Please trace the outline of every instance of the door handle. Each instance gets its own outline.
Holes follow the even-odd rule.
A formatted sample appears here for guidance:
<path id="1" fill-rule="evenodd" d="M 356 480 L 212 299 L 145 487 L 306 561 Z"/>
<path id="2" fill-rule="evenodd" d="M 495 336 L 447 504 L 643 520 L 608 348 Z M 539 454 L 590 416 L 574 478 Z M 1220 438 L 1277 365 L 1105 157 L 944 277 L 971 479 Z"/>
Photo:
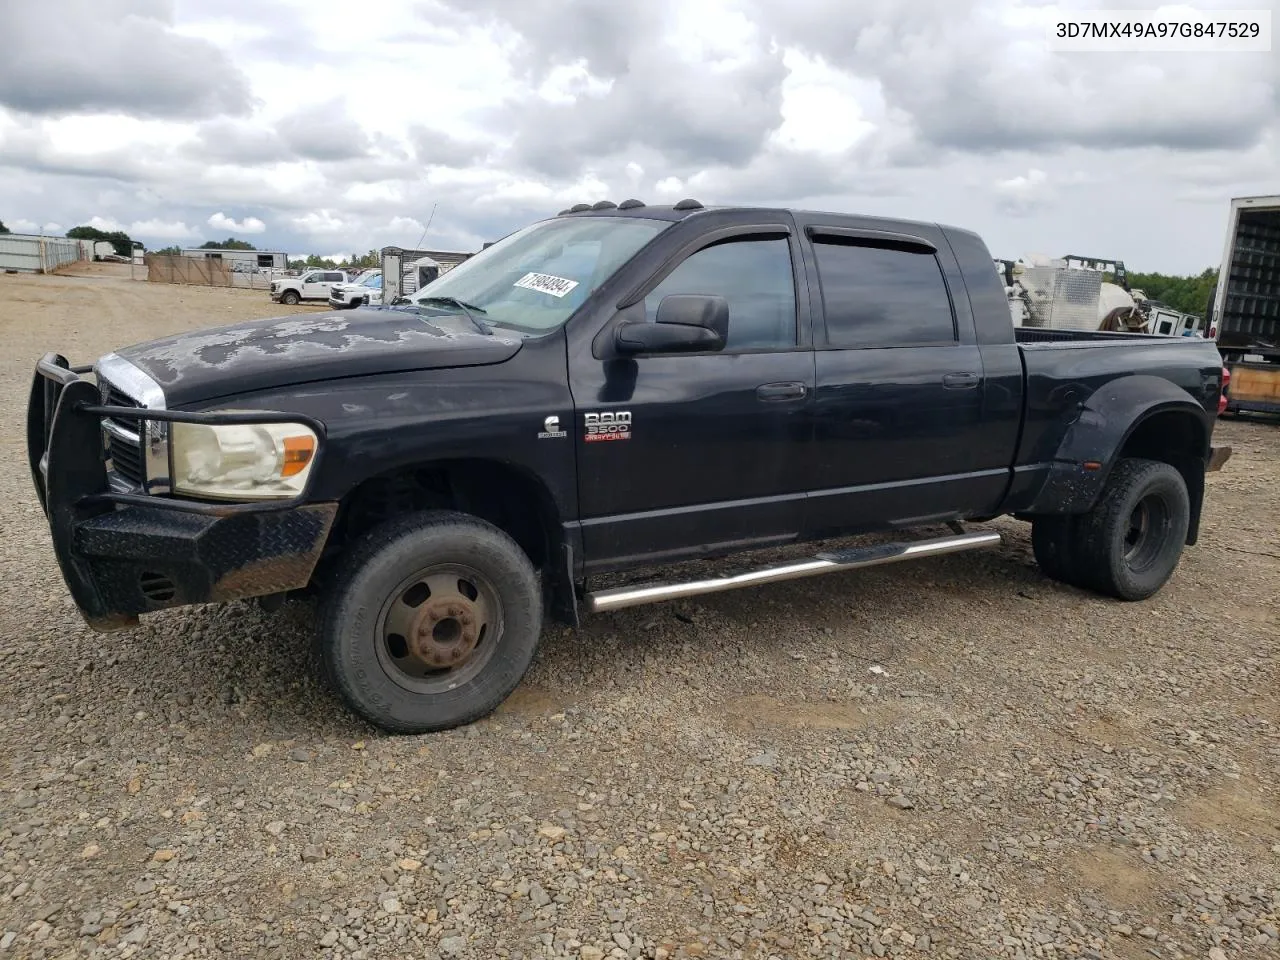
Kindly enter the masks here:
<path id="1" fill-rule="evenodd" d="M 942 382 L 944 387 L 952 389 L 969 389 L 977 386 L 980 378 L 977 374 L 966 372 L 956 372 L 943 375 Z"/>
<path id="2" fill-rule="evenodd" d="M 780 382 L 760 385 L 756 391 L 757 398 L 762 401 L 767 402 L 785 401 L 804 398 L 807 393 L 807 386 L 801 382 Z"/>

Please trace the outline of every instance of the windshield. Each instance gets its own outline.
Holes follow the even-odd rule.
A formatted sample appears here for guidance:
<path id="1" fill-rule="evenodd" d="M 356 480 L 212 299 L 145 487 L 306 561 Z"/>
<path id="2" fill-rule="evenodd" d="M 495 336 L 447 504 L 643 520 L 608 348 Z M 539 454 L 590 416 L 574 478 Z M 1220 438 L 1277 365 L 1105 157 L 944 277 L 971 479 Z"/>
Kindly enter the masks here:
<path id="1" fill-rule="evenodd" d="M 360 281 L 360 285 L 376 289 L 380 289 L 382 285 L 382 277 L 380 273 L 371 274 Z"/>
<path id="2" fill-rule="evenodd" d="M 593 217 L 550 220 L 531 225 L 493 244 L 414 293 L 409 299 L 427 309 L 453 310 L 446 304 L 422 303 L 437 298 L 454 298 L 483 312 L 486 323 L 538 335 L 559 327 L 606 278 L 670 223 L 666 221 L 626 217 Z"/>

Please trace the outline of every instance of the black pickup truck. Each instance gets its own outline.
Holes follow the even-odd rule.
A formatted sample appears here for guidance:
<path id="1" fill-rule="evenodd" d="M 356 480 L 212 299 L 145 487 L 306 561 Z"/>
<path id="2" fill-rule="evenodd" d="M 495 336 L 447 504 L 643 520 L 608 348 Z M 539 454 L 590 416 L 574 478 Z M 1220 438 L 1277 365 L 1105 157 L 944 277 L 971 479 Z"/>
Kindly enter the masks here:
<path id="1" fill-rule="evenodd" d="M 777 209 L 707 208 L 693 200 L 659 208 L 632 201 L 577 206 L 507 236 L 399 303 L 208 329 L 121 349 L 84 368 L 51 353 L 37 363 L 28 410 L 29 464 L 67 586 L 88 623 L 101 631 L 132 625 L 139 614 L 179 605 L 308 591 L 322 600 L 316 646 L 327 677 L 355 711 L 387 731 L 424 732 L 468 723 L 488 713 L 515 689 L 533 659 L 545 614 L 573 624 L 584 613 L 994 545 L 1000 534 L 961 525 L 1009 514 L 1031 522 L 1035 555 L 1048 577 L 1128 601 L 1156 593 L 1198 533 L 1206 470 L 1218 469 L 1230 449 L 1210 447 L 1222 386 L 1222 363 L 1211 341 L 1017 328 L 988 250 L 975 233 L 933 224 Z M 592 580 L 685 560 L 874 532 L 877 542 L 709 579 L 592 588 Z"/>

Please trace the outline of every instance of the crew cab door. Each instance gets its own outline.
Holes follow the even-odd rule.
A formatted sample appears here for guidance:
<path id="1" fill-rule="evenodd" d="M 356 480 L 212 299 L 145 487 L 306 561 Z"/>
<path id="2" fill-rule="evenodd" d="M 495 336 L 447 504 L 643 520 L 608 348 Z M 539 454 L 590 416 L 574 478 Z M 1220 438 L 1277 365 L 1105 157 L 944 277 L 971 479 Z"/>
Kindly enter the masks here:
<path id="1" fill-rule="evenodd" d="M 807 216 L 800 219 L 815 316 L 816 399 L 811 489 L 806 526 L 809 535 L 822 536 L 976 515 L 999 501 L 1008 479 L 1008 460 L 987 463 L 992 445 L 985 440 L 984 400 L 986 376 L 967 301 L 957 310 L 952 301 L 966 296 L 951 250 L 940 230 L 924 226 L 910 236 L 887 232 L 874 221 Z"/>
<path id="2" fill-rule="evenodd" d="M 303 284 L 302 297 L 309 299 L 327 299 L 334 284 L 342 281 L 342 274 L 338 272 L 331 272 L 315 271 L 303 278 Z"/>
<path id="3" fill-rule="evenodd" d="M 750 223 L 695 232 L 686 223 L 672 229 L 627 280 L 638 300 L 621 311 L 613 297 L 584 337 L 570 339 L 569 372 L 575 407 L 572 437 L 577 451 L 581 544 L 585 572 L 708 554 L 736 546 L 784 542 L 800 534 L 806 485 L 803 452 L 810 438 L 815 372 L 809 332 L 808 298 L 790 216 L 756 211 Z M 654 322 L 662 299 L 675 293 L 722 297 L 729 303 L 728 335 L 723 351 L 618 355 L 611 352 L 617 325 L 624 320 Z"/>

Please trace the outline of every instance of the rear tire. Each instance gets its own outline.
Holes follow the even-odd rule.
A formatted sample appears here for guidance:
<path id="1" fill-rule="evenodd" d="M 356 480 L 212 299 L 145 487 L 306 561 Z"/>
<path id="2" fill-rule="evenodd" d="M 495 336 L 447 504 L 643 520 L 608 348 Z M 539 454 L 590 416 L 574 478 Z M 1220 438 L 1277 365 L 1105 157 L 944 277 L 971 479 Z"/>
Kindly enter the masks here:
<path id="1" fill-rule="evenodd" d="M 1190 524 L 1190 500 L 1184 479 L 1177 469 L 1166 462 L 1128 457 L 1117 462 L 1098 501 L 1090 512 L 1080 517 L 1076 532 L 1076 568 L 1089 572 L 1090 588 L 1126 601 L 1144 600 L 1159 591 L 1171 576 L 1180 559 Z"/>
<path id="2" fill-rule="evenodd" d="M 297 292 L 290 290 L 281 295 L 281 302 L 288 305 L 295 305 L 300 302 L 300 298 Z"/>
<path id="3" fill-rule="evenodd" d="M 318 654 L 324 674 L 349 706 L 368 721 L 390 733 L 424 733 L 448 729 L 475 721 L 491 712 L 517 687 L 533 660 L 541 631 L 543 610 L 539 578 L 525 553 L 505 532 L 474 517 L 447 511 L 430 511 L 410 515 L 377 527 L 355 542 L 336 568 L 317 635 Z"/>
<path id="4" fill-rule="evenodd" d="M 1035 517 L 1032 524 L 1032 543 L 1034 556 L 1042 572 L 1051 579 L 1072 586 L 1082 588 L 1088 587 L 1077 557 L 1077 527 L 1079 518 L 1075 515 L 1045 515 Z"/>

